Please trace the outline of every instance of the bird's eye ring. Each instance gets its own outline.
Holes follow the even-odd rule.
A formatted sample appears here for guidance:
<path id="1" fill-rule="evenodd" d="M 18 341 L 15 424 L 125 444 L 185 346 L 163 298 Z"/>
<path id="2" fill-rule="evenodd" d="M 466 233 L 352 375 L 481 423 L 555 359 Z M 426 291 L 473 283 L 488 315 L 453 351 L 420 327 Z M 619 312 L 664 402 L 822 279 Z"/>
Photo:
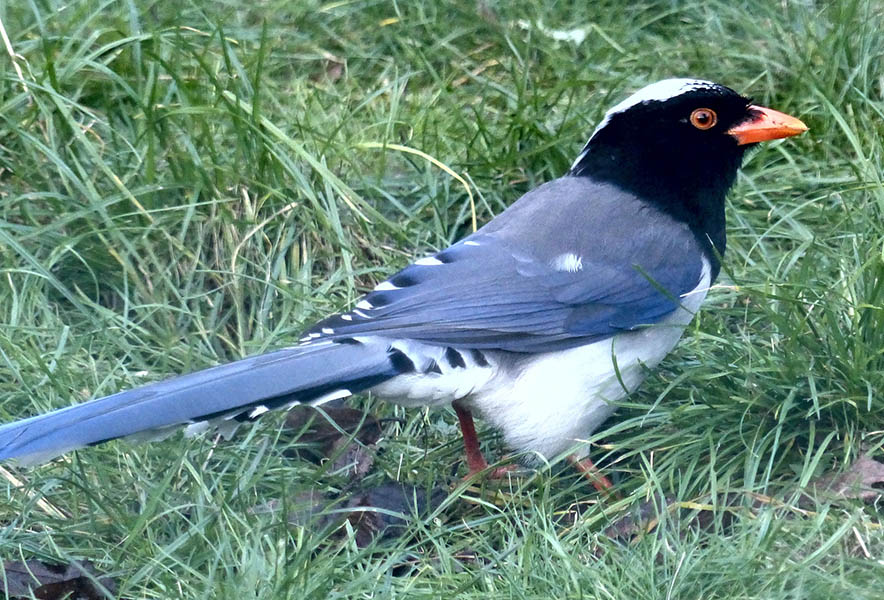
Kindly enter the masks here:
<path id="1" fill-rule="evenodd" d="M 701 130 L 707 130 L 715 126 L 717 122 L 717 116 L 716 112 L 708 108 L 698 108 L 693 111 L 690 116 L 690 121 L 693 126 Z"/>

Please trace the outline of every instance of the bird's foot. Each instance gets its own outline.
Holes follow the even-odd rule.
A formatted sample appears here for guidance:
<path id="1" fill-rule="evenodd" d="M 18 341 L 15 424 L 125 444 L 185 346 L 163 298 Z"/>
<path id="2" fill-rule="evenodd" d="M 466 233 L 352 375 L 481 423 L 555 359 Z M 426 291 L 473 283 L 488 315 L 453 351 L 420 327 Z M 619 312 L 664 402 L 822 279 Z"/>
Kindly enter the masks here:
<path id="1" fill-rule="evenodd" d="M 612 496 L 617 497 L 613 484 L 589 458 L 578 459 L 576 456 L 572 455 L 568 459 L 571 463 L 593 486 L 598 491 L 604 496 L 608 497 Z"/>
<path id="2" fill-rule="evenodd" d="M 486 479 L 495 480 L 506 478 L 510 474 L 519 471 L 520 467 L 516 464 L 505 464 L 489 470 L 489 466 L 483 457 L 481 466 L 477 464 L 470 464 L 468 472 L 463 479 L 468 480 L 473 478 L 478 475 Z"/>

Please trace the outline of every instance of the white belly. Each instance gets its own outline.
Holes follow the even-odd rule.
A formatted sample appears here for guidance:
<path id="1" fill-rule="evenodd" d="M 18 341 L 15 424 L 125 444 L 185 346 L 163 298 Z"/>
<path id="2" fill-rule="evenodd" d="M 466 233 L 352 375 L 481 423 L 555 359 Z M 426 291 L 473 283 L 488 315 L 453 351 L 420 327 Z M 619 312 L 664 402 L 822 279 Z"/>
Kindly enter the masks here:
<path id="1" fill-rule="evenodd" d="M 401 375 L 372 388 L 372 392 L 385 399 L 405 405 L 444 405 L 458 400 L 502 431 L 508 445 L 518 452 L 536 453 L 549 460 L 585 439 L 615 411 L 616 403 L 638 387 L 647 375 L 675 346 L 705 297 L 710 283 L 710 265 L 705 260 L 701 280 L 696 289 L 681 297 L 681 307 L 660 323 L 619 334 L 614 337 L 571 349 L 547 353 L 527 354 L 482 350 L 482 361 L 478 364 L 468 350 L 456 350 L 461 364 L 452 364 L 445 354 L 445 348 L 404 340 L 397 340 L 391 344 L 401 350 L 415 363 L 416 372 Z"/>
<path id="2" fill-rule="evenodd" d="M 540 355 L 530 355 L 502 368 L 488 384 L 464 402 L 503 432 L 508 445 L 518 451 L 536 453 L 547 459 L 551 459 L 589 437 L 615 410 L 615 403 L 637 388 L 648 374 L 675 346 L 705 297 L 710 281 L 709 270 L 704 268 L 702 280 L 696 289 L 682 298 L 682 307 L 661 323 L 621 334 L 589 345 Z"/>

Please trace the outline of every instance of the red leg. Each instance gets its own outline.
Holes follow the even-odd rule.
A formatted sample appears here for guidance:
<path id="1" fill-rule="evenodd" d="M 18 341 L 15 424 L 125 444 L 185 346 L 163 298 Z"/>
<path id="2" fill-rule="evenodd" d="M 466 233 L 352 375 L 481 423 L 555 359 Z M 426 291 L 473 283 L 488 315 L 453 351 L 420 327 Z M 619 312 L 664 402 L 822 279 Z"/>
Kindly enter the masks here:
<path id="1" fill-rule="evenodd" d="M 455 401 L 452 405 L 458 418 L 464 441 L 466 459 L 469 471 L 467 477 L 474 475 L 487 469 L 488 464 L 481 452 L 472 413 Z M 613 484 L 594 464 L 590 458 L 578 459 L 572 455 L 569 459 L 573 466 L 586 477 L 599 492 L 607 496 L 611 494 L 613 489 Z M 515 467 L 508 465 L 494 470 L 490 477 L 494 478 L 500 477 Z"/>
<path id="2" fill-rule="evenodd" d="M 579 459 L 572 455 L 568 458 L 572 464 L 586 479 L 590 481 L 595 489 L 607 497 L 612 494 L 613 486 L 612 482 L 599 470 L 589 458 Z"/>
<path id="3" fill-rule="evenodd" d="M 468 476 L 471 476 L 488 468 L 488 464 L 481 452 L 473 418 L 471 412 L 454 402 L 453 407 L 458 418 L 463 437 L 465 450 L 466 459 L 469 471 Z"/>
<path id="4" fill-rule="evenodd" d="M 468 469 L 467 478 L 486 470 L 489 466 L 481 452 L 473 418 L 469 410 L 455 402 L 452 404 L 459 421 L 464 441 L 465 452 Z M 504 465 L 496 468 L 486 475 L 492 480 L 502 478 L 508 473 L 518 469 L 517 465 Z"/>

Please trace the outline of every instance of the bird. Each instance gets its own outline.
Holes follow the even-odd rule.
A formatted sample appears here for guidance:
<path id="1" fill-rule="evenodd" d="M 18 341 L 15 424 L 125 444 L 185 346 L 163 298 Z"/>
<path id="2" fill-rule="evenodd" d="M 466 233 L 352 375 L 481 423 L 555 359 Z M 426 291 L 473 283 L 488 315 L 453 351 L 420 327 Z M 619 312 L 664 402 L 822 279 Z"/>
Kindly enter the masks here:
<path id="1" fill-rule="evenodd" d="M 608 110 L 564 175 L 532 189 L 481 228 L 445 249 L 418 259 L 376 286 L 349 310 L 328 317 L 307 330 L 298 342 L 288 347 L 146 385 L 0 426 L 0 458 L 35 464 L 82 447 L 126 437 L 162 436 L 182 425 L 191 433 L 211 428 L 228 431 L 267 412 L 300 404 L 319 405 L 363 392 L 405 406 L 453 407 L 461 426 L 469 475 L 487 470 L 473 420 L 474 413 L 501 432 L 505 444 L 526 461 L 552 459 L 566 452 L 581 471 L 592 467 L 584 440 L 614 413 L 617 403 L 633 391 L 676 345 L 718 275 L 726 247 L 725 202 L 747 150 L 761 142 L 798 135 L 808 129 L 799 119 L 760 105 L 724 85 L 700 79 L 674 77 L 645 86 Z"/>

